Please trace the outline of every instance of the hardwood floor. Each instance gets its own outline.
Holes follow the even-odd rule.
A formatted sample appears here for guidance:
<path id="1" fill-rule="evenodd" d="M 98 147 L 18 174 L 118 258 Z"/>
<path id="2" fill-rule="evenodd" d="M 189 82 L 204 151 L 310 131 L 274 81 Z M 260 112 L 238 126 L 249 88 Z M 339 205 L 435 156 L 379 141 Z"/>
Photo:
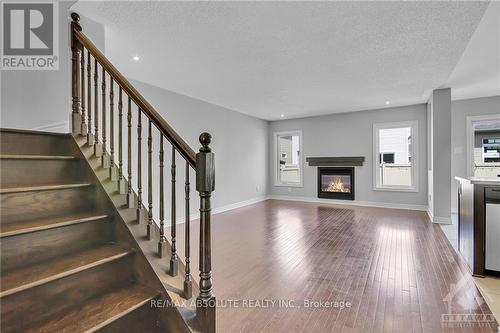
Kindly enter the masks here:
<path id="1" fill-rule="evenodd" d="M 462 261 L 456 254 L 439 227 L 430 223 L 424 212 L 375 208 L 329 205 L 273 200 L 214 215 L 212 225 L 214 290 L 219 303 L 217 315 L 217 327 L 220 332 L 496 332 L 499 324 L 490 316 L 486 318 L 490 322 L 450 322 L 442 319 L 457 318 L 445 314 L 491 314 Z M 183 225 L 178 225 L 179 252 L 182 256 Z M 198 280 L 197 253 L 193 253 L 193 277 Z M 198 222 L 193 223 L 193 245 L 197 242 Z M 307 307 L 307 300 L 315 301 L 314 306 Z M 451 303 L 446 302 L 447 294 L 451 297 Z M 329 307 L 319 301 L 330 302 Z M 476 315 L 475 320 L 484 319 Z M 272 307 L 271 300 L 277 301 Z"/>

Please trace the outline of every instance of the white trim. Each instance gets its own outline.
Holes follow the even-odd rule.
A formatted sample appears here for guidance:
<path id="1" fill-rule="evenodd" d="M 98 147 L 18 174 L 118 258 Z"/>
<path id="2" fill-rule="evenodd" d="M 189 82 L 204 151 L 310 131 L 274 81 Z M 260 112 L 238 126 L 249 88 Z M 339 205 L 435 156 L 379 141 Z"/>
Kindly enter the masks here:
<path id="1" fill-rule="evenodd" d="M 270 199 L 268 195 L 257 197 L 242 201 L 226 205 L 216 208 L 212 209 L 212 215 L 219 214 L 231 210 L 240 208 L 257 203 Z M 190 221 L 193 221 L 199 219 L 199 212 L 190 214 Z M 185 223 L 185 216 L 181 216 L 176 218 L 176 224 L 181 224 Z M 169 219 L 165 221 L 165 225 L 171 225 L 171 220 Z"/>
<path id="2" fill-rule="evenodd" d="M 217 214 L 225 212 L 231 210 L 244 207 L 250 205 L 270 199 L 268 195 L 258 197 L 230 204 L 213 209 L 212 212 L 213 214 Z"/>
<path id="3" fill-rule="evenodd" d="M 441 224 L 445 225 L 452 224 L 452 220 L 451 216 L 449 217 L 442 217 L 434 216 L 430 209 L 428 207 L 427 212 L 427 214 L 429 218 L 429 219 L 432 223 Z"/>
<path id="4" fill-rule="evenodd" d="M 450 217 L 442 217 L 434 216 L 432 222 L 438 224 L 452 224 L 452 220 L 450 215 Z"/>
<path id="5" fill-rule="evenodd" d="M 466 117 L 466 130 L 467 150 L 466 148 L 467 154 L 467 173 L 468 177 L 473 177 L 473 160 L 474 138 L 473 123 L 483 121 L 496 121 L 500 120 L 500 114 L 489 114 L 491 115 L 469 116 Z"/>
<path id="6" fill-rule="evenodd" d="M 414 192 L 414 193 L 418 192 L 418 189 L 412 186 L 410 187 L 406 186 L 388 185 L 380 185 L 379 187 L 375 187 L 371 190 L 375 191 L 379 191 L 396 192 Z"/>
<path id="7" fill-rule="evenodd" d="M 283 187 L 303 187 L 303 177 L 304 179 L 303 171 L 304 167 L 303 148 L 303 137 L 302 130 L 293 130 L 289 131 L 273 132 L 274 147 L 273 152 L 274 156 L 273 158 L 274 164 L 273 162 L 274 176 L 274 186 Z M 278 160 L 278 139 L 277 141 L 278 136 L 287 135 L 297 135 L 298 133 L 299 139 L 299 159 L 300 179 L 300 183 L 283 183 L 279 181 L 278 174 L 279 161 Z"/>
<path id="8" fill-rule="evenodd" d="M 430 221 L 433 222 L 434 218 L 433 213 L 430 208 L 431 207 L 429 207 L 428 206 L 426 211 Z"/>
<path id="9" fill-rule="evenodd" d="M 340 205 L 353 206 L 374 207 L 396 209 L 401 209 L 423 211 L 427 211 L 427 206 L 423 205 L 414 205 L 393 203 L 377 202 L 352 200 L 344 200 L 324 199 L 309 197 L 294 196 L 278 195 L 270 195 L 270 199 L 296 201 L 317 203 L 328 204 Z"/>
<path id="10" fill-rule="evenodd" d="M 419 192 L 418 168 L 419 160 L 418 151 L 419 153 L 418 144 L 418 120 L 407 121 L 386 123 L 374 123 L 373 126 L 373 191 L 387 191 L 410 192 Z M 379 184 L 379 174 L 378 170 L 379 152 L 379 142 L 378 138 L 379 130 L 384 129 L 397 128 L 401 128 L 404 127 L 411 127 L 411 155 L 412 159 L 411 162 L 412 182 L 412 186 L 383 185 Z"/>
<path id="11" fill-rule="evenodd" d="M 393 203 L 363 201 L 337 200 L 296 196 L 276 195 L 265 195 L 254 198 L 223 206 L 212 210 L 213 215 L 240 208 L 264 201 L 269 200 L 277 200 L 294 201 L 315 203 L 350 206 L 371 207 L 394 209 L 399 209 L 421 211 L 426 211 L 429 215 L 430 213 L 425 205 L 413 205 Z M 195 213 L 190 215 L 190 222 L 199 219 L 199 213 Z M 434 221 L 434 223 L 451 224 L 451 219 L 449 223 L 445 218 L 439 218 L 441 222 Z M 184 216 L 177 218 L 177 224 L 181 224 L 185 223 Z M 165 228 L 170 225 L 170 219 L 165 222 Z M 431 217 L 429 216 L 430 220 L 433 221 Z"/>
<path id="12" fill-rule="evenodd" d="M 428 185 L 427 192 L 427 202 L 429 214 L 430 215 L 432 221 L 434 203 L 433 184 L 433 171 L 428 169 L 427 174 L 427 181 Z"/>
<path id="13" fill-rule="evenodd" d="M 63 122 L 59 122 L 36 127 L 30 129 L 30 130 L 37 131 L 55 132 L 62 133 L 69 133 L 69 121 L 65 121 Z"/>

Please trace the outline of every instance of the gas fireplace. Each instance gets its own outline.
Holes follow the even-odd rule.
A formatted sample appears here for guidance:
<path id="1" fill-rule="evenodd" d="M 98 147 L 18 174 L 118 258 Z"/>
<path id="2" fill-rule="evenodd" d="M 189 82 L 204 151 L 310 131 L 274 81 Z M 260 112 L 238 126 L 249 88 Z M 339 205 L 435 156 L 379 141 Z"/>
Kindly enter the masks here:
<path id="1" fill-rule="evenodd" d="M 348 200 L 354 200 L 354 167 L 318 167 L 318 197 L 321 198 L 339 199 Z"/>

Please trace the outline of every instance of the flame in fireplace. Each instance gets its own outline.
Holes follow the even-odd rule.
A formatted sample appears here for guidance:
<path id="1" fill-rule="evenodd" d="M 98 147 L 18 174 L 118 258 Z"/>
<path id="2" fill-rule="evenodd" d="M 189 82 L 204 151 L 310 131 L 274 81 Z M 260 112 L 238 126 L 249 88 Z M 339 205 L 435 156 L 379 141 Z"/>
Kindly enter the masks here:
<path id="1" fill-rule="evenodd" d="M 331 180 L 327 187 L 324 191 L 330 192 L 334 192 L 349 193 L 350 191 L 350 189 L 346 187 L 344 187 L 341 177 L 336 177 L 332 180 Z"/>

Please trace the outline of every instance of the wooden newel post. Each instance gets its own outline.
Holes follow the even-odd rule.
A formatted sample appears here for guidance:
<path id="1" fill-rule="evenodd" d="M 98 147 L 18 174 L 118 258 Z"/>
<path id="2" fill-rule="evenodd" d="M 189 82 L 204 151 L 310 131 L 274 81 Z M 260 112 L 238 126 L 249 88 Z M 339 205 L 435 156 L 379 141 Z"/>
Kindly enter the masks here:
<path id="1" fill-rule="evenodd" d="M 211 194 L 215 187 L 215 175 L 214 154 L 209 146 L 212 136 L 208 133 L 201 133 L 199 140 L 202 146 L 196 156 L 196 188 L 200 196 L 200 242 L 199 263 L 200 279 L 199 286 L 200 292 L 196 302 L 196 312 L 198 320 L 201 325 L 203 332 L 215 332 L 215 322 L 216 300 L 212 290 L 211 255 Z"/>
<path id="2" fill-rule="evenodd" d="M 81 63 L 80 58 L 80 54 L 82 46 L 75 36 L 74 31 L 81 31 L 82 29 L 79 22 L 80 18 L 77 13 L 71 13 L 72 22 L 71 23 L 71 29 L 72 35 L 71 39 L 72 61 L 72 134 L 81 133 L 81 124 L 82 120 L 81 111 L 81 80 L 80 76 L 81 74 L 80 65 Z"/>

